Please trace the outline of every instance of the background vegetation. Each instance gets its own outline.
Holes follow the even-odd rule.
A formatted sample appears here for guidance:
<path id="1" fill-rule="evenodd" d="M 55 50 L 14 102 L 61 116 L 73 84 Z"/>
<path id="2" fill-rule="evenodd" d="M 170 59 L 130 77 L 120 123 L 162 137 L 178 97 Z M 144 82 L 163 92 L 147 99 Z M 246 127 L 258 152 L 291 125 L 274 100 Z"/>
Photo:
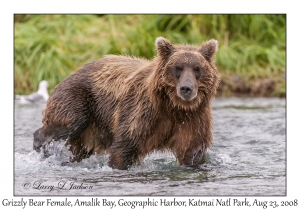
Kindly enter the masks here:
<path id="1" fill-rule="evenodd" d="M 285 83 L 286 65 L 286 15 L 267 15 L 15 15 L 14 64 L 14 86 L 16 94 L 25 94 L 37 90 L 39 81 L 44 79 L 50 81 L 50 92 L 55 86 L 85 63 L 101 58 L 104 54 L 124 54 L 150 58 L 156 55 L 154 41 L 157 36 L 163 36 L 175 43 L 182 43 L 199 44 L 213 37 L 219 41 L 219 51 L 216 57 L 216 63 L 221 74 L 221 82 L 218 95 L 229 96 L 234 94 L 256 96 L 275 96 L 284 97 L 286 93 Z"/>

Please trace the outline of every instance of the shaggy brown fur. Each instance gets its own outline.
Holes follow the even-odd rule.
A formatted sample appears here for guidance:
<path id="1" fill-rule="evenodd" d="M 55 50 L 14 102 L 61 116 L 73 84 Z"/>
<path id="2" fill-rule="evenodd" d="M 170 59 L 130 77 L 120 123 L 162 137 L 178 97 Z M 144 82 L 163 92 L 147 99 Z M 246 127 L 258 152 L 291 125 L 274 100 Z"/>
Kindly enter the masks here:
<path id="1" fill-rule="evenodd" d="M 44 144 L 40 142 L 49 142 L 53 139 L 67 139 L 66 145 L 70 145 L 70 149 L 74 156 L 71 161 L 80 161 L 94 153 L 101 154 L 106 151 L 110 153 L 109 164 L 112 168 L 126 169 L 135 162 L 139 162 L 147 154 L 155 150 L 169 150 L 173 152 L 180 164 L 187 165 L 196 165 L 203 163 L 206 150 L 212 145 L 212 122 L 210 102 L 215 95 L 219 79 L 219 74 L 213 62 L 213 58 L 218 48 L 216 40 L 211 40 L 199 46 L 183 45 L 174 45 L 160 36 L 156 41 L 157 56 L 152 60 L 111 55 L 87 64 L 57 86 L 51 94 L 44 112 L 43 127 L 38 132 L 37 138 L 34 142 L 36 151 Z"/>

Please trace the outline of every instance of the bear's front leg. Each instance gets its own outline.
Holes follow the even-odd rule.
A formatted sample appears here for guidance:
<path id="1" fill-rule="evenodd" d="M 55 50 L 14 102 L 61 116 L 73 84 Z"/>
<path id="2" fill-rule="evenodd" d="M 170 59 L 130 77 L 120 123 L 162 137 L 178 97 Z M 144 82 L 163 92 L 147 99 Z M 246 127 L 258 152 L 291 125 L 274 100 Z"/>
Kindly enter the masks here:
<path id="1" fill-rule="evenodd" d="M 138 157 L 138 148 L 136 144 L 130 139 L 123 139 L 125 140 L 121 140 L 114 142 L 110 149 L 109 166 L 116 169 L 123 170 L 127 170 L 133 163 L 137 161 Z"/>
<path id="2" fill-rule="evenodd" d="M 206 146 L 201 143 L 197 144 L 199 145 L 193 144 L 186 148 L 177 148 L 174 150 L 173 150 L 176 157 L 180 165 L 190 166 L 194 167 L 204 163 L 205 161 Z"/>
<path id="3" fill-rule="evenodd" d="M 200 150 L 191 149 L 187 151 L 182 160 L 182 164 L 188 166 L 197 166 L 204 163 L 205 161 L 205 152 L 200 149 Z"/>

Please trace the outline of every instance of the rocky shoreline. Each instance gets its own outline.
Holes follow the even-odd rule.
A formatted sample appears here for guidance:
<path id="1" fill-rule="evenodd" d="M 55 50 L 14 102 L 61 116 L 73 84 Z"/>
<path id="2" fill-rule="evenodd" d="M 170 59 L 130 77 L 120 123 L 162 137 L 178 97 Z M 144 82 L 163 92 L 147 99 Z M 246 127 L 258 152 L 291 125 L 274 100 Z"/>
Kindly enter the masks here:
<path id="1" fill-rule="evenodd" d="M 253 81 L 250 82 L 243 78 L 238 76 L 228 76 L 221 78 L 218 89 L 217 90 L 217 97 L 228 97 L 232 96 L 241 97 L 276 97 L 285 98 L 286 96 L 285 90 L 284 92 L 280 92 L 276 91 L 276 89 L 278 85 L 278 79 L 274 78 L 267 78 L 257 79 Z"/>

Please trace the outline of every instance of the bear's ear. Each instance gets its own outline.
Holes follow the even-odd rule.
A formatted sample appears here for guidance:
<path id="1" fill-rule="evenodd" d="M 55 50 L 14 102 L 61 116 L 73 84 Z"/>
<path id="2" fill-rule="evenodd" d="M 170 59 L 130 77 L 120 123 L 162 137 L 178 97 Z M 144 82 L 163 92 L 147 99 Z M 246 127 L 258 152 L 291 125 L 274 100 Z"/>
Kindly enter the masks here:
<path id="1" fill-rule="evenodd" d="M 212 39 L 208 41 L 203 44 L 202 45 L 200 49 L 200 53 L 207 59 L 205 60 L 211 61 L 213 57 L 216 53 L 218 50 L 218 41 L 213 39 Z"/>
<path id="2" fill-rule="evenodd" d="M 158 53 L 158 55 L 162 56 L 163 57 L 167 57 L 171 55 L 174 50 L 174 48 L 170 41 L 162 37 L 157 37 L 155 43 L 156 49 Z"/>

